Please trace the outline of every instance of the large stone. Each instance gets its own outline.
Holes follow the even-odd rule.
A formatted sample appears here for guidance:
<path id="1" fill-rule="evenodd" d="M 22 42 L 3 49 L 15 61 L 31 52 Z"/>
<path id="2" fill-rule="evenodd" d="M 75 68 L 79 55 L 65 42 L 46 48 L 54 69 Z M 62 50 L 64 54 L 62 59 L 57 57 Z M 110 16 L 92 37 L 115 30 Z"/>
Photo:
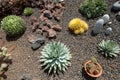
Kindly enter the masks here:
<path id="1" fill-rule="evenodd" d="M 100 18 L 104 20 L 104 24 L 108 22 L 110 18 L 111 17 L 107 14 L 103 15 L 103 16 L 104 17 Z"/>
<path id="2" fill-rule="evenodd" d="M 102 26 L 103 28 L 104 20 L 103 19 L 99 19 L 99 21 L 98 19 L 94 26 L 93 31 L 94 34 L 96 34 L 100 33 Z"/>
<path id="3" fill-rule="evenodd" d="M 45 42 L 45 38 L 44 37 L 40 37 L 40 38 L 35 39 L 33 43 L 32 44 L 31 48 L 34 50 L 36 50 L 42 46 Z"/>
<path id="4" fill-rule="evenodd" d="M 115 11 L 120 11 L 120 1 L 118 1 L 114 3 L 112 7 L 112 10 Z"/>

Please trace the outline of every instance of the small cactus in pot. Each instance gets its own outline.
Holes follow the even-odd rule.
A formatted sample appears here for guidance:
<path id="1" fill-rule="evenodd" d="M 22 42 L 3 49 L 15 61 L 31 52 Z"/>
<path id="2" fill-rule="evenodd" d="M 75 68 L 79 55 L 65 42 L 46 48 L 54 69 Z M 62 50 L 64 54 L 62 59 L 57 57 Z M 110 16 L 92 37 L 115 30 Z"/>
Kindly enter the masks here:
<path id="1" fill-rule="evenodd" d="M 100 64 L 98 62 L 95 57 L 91 57 L 91 59 L 89 61 L 85 62 L 84 67 L 86 73 L 90 76 L 96 78 L 101 76 L 102 74 L 102 68 Z"/>

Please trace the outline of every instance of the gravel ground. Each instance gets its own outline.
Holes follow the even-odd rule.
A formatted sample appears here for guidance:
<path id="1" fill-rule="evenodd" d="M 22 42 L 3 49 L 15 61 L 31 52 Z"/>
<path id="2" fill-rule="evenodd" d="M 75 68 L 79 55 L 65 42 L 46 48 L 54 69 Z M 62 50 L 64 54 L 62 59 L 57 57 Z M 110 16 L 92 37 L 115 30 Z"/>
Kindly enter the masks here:
<path id="1" fill-rule="evenodd" d="M 61 32 L 59 32 L 56 39 L 52 39 L 55 41 L 60 41 L 68 46 L 70 49 L 72 56 L 71 62 L 72 64 L 64 74 L 61 73 L 57 76 L 49 76 L 41 69 L 40 64 L 38 61 L 38 56 L 42 55 L 40 53 L 43 46 L 37 50 L 32 52 L 31 45 L 27 40 L 27 36 L 29 33 L 30 35 L 32 31 L 29 18 L 31 17 L 26 17 L 22 15 L 21 15 L 25 20 L 27 24 L 27 29 L 24 35 L 19 38 L 19 39 L 12 41 L 6 40 L 5 33 L 1 30 L 0 35 L 1 33 L 6 43 L 5 44 L 6 46 L 15 45 L 17 46 L 15 50 L 11 52 L 11 53 L 13 57 L 13 62 L 11 66 L 10 64 L 8 71 L 6 72 L 4 77 L 7 78 L 4 80 L 20 80 L 20 77 L 24 74 L 29 74 L 34 78 L 38 79 L 39 80 L 119 80 L 120 78 L 120 56 L 117 56 L 119 57 L 113 59 L 113 58 L 108 59 L 104 57 L 97 52 L 97 49 L 98 43 L 104 39 L 109 39 L 116 40 L 120 45 L 120 22 L 116 21 L 115 18 L 116 13 L 113 13 L 109 10 L 111 9 L 111 5 L 118 0 L 106 0 L 109 5 L 107 13 L 111 16 L 110 21 L 112 21 L 111 27 L 113 28 L 113 32 L 110 36 L 106 36 L 102 33 L 96 36 L 92 36 L 91 33 L 92 29 L 94 24 L 98 18 L 88 20 L 79 13 L 78 8 L 79 4 L 84 0 L 65 0 L 66 5 L 66 9 L 61 20 L 60 24 L 63 28 Z M 91 56 L 95 56 L 101 65 L 103 69 L 103 73 L 101 77 L 96 79 L 91 78 L 85 74 L 84 70 L 83 69 L 83 65 L 86 61 L 90 59 Z M 76 18 L 74 17 L 78 17 L 84 20 L 88 23 L 90 28 L 89 29 L 87 32 L 81 35 L 76 36 L 70 33 L 68 29 L 68 23 L 72 18 Z M 35 8 L 34 10 L 34 14 L 32 16 L 34 15 L 35 16 L 39 18 L 39 10 Z M 50 42 L 52 40 L 46 40 L 46 43 Z M 103 27 L 106 28 L 110 26 L 106 25 Z"/>

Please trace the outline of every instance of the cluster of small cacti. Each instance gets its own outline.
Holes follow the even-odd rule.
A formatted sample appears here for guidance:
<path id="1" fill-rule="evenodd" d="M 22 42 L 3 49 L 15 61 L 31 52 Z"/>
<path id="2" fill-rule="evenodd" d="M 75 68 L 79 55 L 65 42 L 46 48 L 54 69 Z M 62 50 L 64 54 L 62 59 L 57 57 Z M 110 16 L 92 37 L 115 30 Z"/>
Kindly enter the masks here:
<path id="1" fill-rule="evenodd" d="M 0 72 L 5 72 L 5 70 L 9 65 L 9 61 L 10 63 L 12 59 L 11 54 L 10 55 L 7 51 L 7 48 L 3 47 L 1 48 L 0 49 Z"/>
<path id="2" fill-rule="evenodd" d="M 69 23 L 69 29 L 73 31 L 75 35 L 76 34 L 81 34 L 88 30 L 88 28 L 89 28 L 87 23 L 79 18 L 76 18 L 72 19 Z"/>
<path id="3" fill-rule="evenodd" d="M 57 73 L 62 72 L 66 70 L 68 65 L 69 67 L 71 63 L 70 64 L 71 55 L 69 49 L 66 47 L 67 46 L 62 43 L 58 42 L 52 42 L 50 43 L 45 46 L 44 45 L 44 49 L 43 47 L 41 54 L 42 53 L 40 61 L 43 63 L 42 66 L 46 67 L 43 69 L 48 70 L 48 74 L 50 74 L 52 71 L 54 74 Z"/>
<path id="4" fill-rule="evenodd" d="M 108 14 L 104 14 L 106 15 L 103 15 L 103 17 L 97 20 L 95 24 L 93 29 L 93 33 L 96 34 L 100 33 L 102 28 L 104 27 L 102 26 L 108 22 L 110 18 Z M 106 29 L 105 34 L 108 35 L 112 32 L 112 27 L 111 29 L 110 27 Z"/>
<path id="5" fill-rule="evenodd" d="M 32 8 L 28 7 L 26 7 L 23 12 L 24 14 L 29 16 L 29 14 L 30 16 L 33 12 Z"/>
<path id="6" fill-rule="evenodd" d="M 8 16 L 4 18 L 3 19 L 1 22 L 2 29 L 6 32 L 7 35 L 11 37 L 16 36 L 22 34 L 25 30 L 26 29 L 24 20 L 20 17 L 15 15 L 12 15 Z"/>
<path id="7" fill-rule="evenodd" d="M 117 57 L 118 54 L 120 54 L 120 47 L 119 46 L 115 41 L 111 40 L 109 40 L 103 41 L 105 40 L 101 41 L 101 42 L 98 47 L 99 52 L 103 54 L 107 57 Z"/>

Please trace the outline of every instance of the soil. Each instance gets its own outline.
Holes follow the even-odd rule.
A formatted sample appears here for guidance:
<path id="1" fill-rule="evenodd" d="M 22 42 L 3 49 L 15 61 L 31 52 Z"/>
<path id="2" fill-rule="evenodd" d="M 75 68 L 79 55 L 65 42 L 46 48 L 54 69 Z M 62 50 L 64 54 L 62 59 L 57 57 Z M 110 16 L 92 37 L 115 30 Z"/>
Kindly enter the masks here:
<path id="1" fill-rule="evenodd" d="M 32 27 L 30 24 L 30 17 L 35 16 L 38 18 L 39 18 L 40 14 L 39 15 L 39 10 L 38 8 L 34 8 L 34 13 L 29 17 L 30 16 L 19 15 L 25 20 L 27 25 L 27 29 L 25 33 L 19 38 L 15 40 L 7 40 L 6 37 L 5 33 L 1 30 L 0 29 L 0 33 L 5 41 L 5 46 L 9 47 L 8 46 L 14 45 L 17 47 L 11 52 L 13 59 L 12 63 L 13 62 L 9 67 L 8 71 L 6 72 L 4 76 L 5 80 L 20 80 L 20 77 L 24 74 L 29 74 L 34 78 L 38 79 L 39 80 L 119 80 L 120 78 L 120 56 L 119 56 L 116 58 L 106 58 L 102 55 L 97 52 L 97 47 L 101 40 L 111 39 L 117 41 L 119 45 L 120 43 L 120 22 L 116 21 L 115 17 L 117 13 L 115 13 L 111 12 L 111 7 L 114 2 L 118 0 L 106 0 L 106 1 L 108 4 L 108 8 L 106 14 L 107 12 L 110 16 L 110 21 L 113 23 L 110 25 L 113 29 L 113 31 L 111 35 L 107 36 L 104 35 L 104 30 L 103 28 L 103 32 L 95 36 L 92 36 L 91 34 L 93 26 L 98 18 L 100 18 L 100 17 L 93 19 L 87 19 L 80 14 L 78 10 L 79 4 L 84 0 L 65 0 L 66 8 L 60 22 L 60 24 L 63 28 L 62 31 L 57 33 L 57 35 L 56 39 L 54 39 L 50 40 L 46 39 L 46 43 L 40 48 L 38 50 L 34 51 L 31 49 L 31 45 L 27 40 L 27 36 L 28 34 L 32 34 Z M 59 41 L 67 45 L 70 49 L 72 56 L 71 62 L 72 64 L 65 73 L 60 73 L 59 75 L 53 76 L 52 75 L 50 76 L 45 73 L 40 67 L 41 65 L 38 60 L 39 60 L 38 57 L 41 56 L 41 50 L 44 46 L 46 44 L 52 41 Z M 83 65 L 86 61 L 90 59 L 91 56 L 93 56 L 97 58 L 103 69 L 103 73 L 102 76 L 96 79 L 91 78 L 84 73 Z M 89 30 L 85 33 L 81 35 L 75 35 L 71 34 L 68 28 L 68 23 L 72 18 L 76 18 L 74 17 L 78 17 L 86 21 L 89 25 Z M 104 28 L 110 27 L 108 25 L 104 25 Z"/>

